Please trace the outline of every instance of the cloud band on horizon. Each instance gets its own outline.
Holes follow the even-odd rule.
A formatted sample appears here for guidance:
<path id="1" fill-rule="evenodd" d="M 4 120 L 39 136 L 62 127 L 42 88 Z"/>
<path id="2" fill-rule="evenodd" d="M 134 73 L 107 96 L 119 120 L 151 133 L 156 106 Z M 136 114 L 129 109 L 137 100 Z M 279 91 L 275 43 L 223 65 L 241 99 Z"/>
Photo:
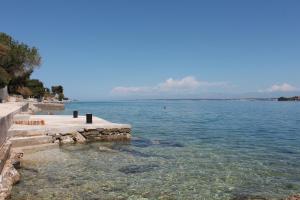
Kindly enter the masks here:
<path id="1" fill-rule="evenodd" d="M 230 85 L 226 82 L 216 82 L 200 81 L 195 78 L 196 77 L 191 76 L 187 76 L 181 79 L 177 79 L 169 78 L 163 82 L 158 84 L 154 86 L 147 86 L 129 87 L 121 86 L 115 87 L 111 90 L 111 94 L 114 95 L 129 95 L 136 94 L 149 95 L 153 94 L 170 93 L 178 93 L 189 94 L 195 92 L 199 89 L 216 88 L 224 88 L 229 86 Z"/>
<path id="2" fill-rule="evenodd" d="M 284 84 L 275 84 L 268 88 L 264 90 L 259 90 L 259 92 L 266 92 L 270 93 L 275 92 L 295 92 L 300 90 L 294 86 L 287 83 L 282 83 Z"/>

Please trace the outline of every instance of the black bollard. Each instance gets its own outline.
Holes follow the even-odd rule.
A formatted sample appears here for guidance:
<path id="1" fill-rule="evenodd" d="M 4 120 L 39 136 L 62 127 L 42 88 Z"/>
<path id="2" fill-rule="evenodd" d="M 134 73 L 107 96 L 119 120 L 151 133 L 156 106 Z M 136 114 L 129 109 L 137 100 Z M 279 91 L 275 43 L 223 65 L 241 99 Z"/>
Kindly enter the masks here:
<path id="1" fill-rule="evenodd" d="M 76 111 L 73 111 L 73 118 L 78 118 L 78 111 L 74 110 Z"/>
<path id="2" fill-rule="evenodd" d="M 86 114 L 86 123 L 88 124 L 92 124 L 92 114 L 88 113 L 90 114 Z"/>

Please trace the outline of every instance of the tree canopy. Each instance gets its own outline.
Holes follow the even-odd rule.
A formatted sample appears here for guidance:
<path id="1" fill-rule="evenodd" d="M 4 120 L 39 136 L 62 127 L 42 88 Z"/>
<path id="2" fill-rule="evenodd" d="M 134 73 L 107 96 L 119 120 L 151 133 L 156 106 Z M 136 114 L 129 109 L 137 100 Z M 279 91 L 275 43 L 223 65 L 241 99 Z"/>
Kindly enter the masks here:
<path id="1" fill-rule="evenodd" d="M 26 84 L 26 87 L 30 89 L 32 93 L 32 96 L 36 97 L 34 98 L 39 98 L 43 97 L 45 93 L 45 89 L 43 84 L 40 80 L 36 79 L 30 79 L 32 80 L 27 80 L 25 86 Z"/>
<path id="2" fill-rule="evenodd" d="M 50 90 L 44 87 L 44 84 L 40 80 L 36 79 L 30 79 L 31 74 L 35 69 L 41 65 L 41 57 L 36 47 L 31 47 L 25 44 L 14 39 L 10 36 L 5 33 L 0 32 L 0 89 L 8 85 L 8 92 L 11 94 L 20 94 L 26 98 L 32 96 L 36 98 L 47 97 L 51 98 L 55 96 L 60 100 L 64 99 L 63 89 L 62 85 L 52 86 L 52 94 L 50 94 Z"/>
<path id="3" fill-rule="evenodd" d="M 14 39 L 10 36 L 4 33 L 0 33 L 0 65 L 2 68 L 2 73 L 4 69 L 11 80 L 9 84 L 15 83 L 20 84 L 22 83 L 21 79 L 25 79 L 32 73 L 34 69 L 40 66 L 41 62 L 41 57 L 36 47 L 31 47 L 23 43 L 21 43 Z"/>
<path id="4" fill-rule="evenodd" d="M 59 85 L 57 86 L 52 86 L 51 89 L 53 94 L 63 94 L 63 86 Z"/>
<path id="5" fill-rule="evenodd" d="M 10 80 L 10 77 L 8 73 L 1 67 L 0 68 L 0 89 L 6 86 L 6 84 L 7 86 Z"/>

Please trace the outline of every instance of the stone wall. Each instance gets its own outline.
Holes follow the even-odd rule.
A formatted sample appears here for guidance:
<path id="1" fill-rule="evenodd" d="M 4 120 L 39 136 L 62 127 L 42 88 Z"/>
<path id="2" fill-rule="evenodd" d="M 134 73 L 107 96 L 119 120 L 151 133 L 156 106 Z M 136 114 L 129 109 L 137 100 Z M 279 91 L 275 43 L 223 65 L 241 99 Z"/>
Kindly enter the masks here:
<path id="1" fill-rule="evenodd" d="M 11 143 L 8 139 L 8 130 L 12 124 L 13 122 L 13 117 L 18 113 L 26 111 L 28 108 L 28 103 L 24 103 L 24 104 L 19 107 L 20 108 L 17 107 L 9 113 L 5 115 L 0 117 L 0 173 L 0 199 L 8 199 L 10 195 L 12 187 L 12 185 L 19 181 L 20 179 L 20 175 L 16 169 L 14 168 L 13 164 L 16 163 L 15 154 L 11 152 Z"/>
<path id="2" fill-rule="evenodd" d="M 2 100 L 3 101 L 7 101 L 9 94 L 8 96 L 7 86 L 3 88 L 0 88 L 0 102 Z"/>
<path id="3" fill-rule="evenodd" d="M 13 118 L 16 114 L 24 111 L 28 108 L 28 104 L 23 104 L 25 105 L 20 106 L 20 108 L 14 111 L 13 111 L 5 116 L 1 117 L 0 118 L 0 152 L 2 151 L 5 146 L 6 145 L 4 145 L 7 140 L 8 134 L 8 130 L 12 124 L 13 122 Z M 4 158 L 0 158 L 0 172 L 2 171 L 3 165 L 5 161 L 6 157 L 2 157 Z"/>
<path id="4" fill-rule="evenodd" d="M 64 103 L 35 103 L 32 105 L 43 111 L 58 110 L 64 110 Z"/>
<path id="5" fill-rule="evenodd" d="M 89 141 L 105 141 L 122 140 L 126 140 L 131 138 L 131 129 L 129 128 L 113 128 L 109 129 L 100 128 L 96 129 L 85 129 L 80 133 Z"/>

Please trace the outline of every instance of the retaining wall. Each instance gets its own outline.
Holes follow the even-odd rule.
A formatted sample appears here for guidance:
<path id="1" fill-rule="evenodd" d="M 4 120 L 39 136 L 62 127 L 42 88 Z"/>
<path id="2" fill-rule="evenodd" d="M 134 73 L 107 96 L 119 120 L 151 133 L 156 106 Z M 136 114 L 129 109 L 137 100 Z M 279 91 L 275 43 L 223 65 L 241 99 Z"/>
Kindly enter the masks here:
<path id="1" fill-rule="evenodd" d="M 62 103 L 33 103 L 34 106 L 43 111 L 54 110 L 64 110 L 64 104 Z"/>
<path id="2" fill-rule="evenodd" d="M 8 136 L 8 130 L 12 124 L 14 115 L 23 111 L 26 111 L 28 108 L 28 103 L 22 105 L 21 103 L 20 106 L 15 109 L 14 109 L 6 115 L 2 116 L 0 116 L 0 157 L 0 171 L 1 173 L 4 164 L 7 157 L 6 153 L 9 151 L 10 145 L 7 145 L 6 143 Z"/>

